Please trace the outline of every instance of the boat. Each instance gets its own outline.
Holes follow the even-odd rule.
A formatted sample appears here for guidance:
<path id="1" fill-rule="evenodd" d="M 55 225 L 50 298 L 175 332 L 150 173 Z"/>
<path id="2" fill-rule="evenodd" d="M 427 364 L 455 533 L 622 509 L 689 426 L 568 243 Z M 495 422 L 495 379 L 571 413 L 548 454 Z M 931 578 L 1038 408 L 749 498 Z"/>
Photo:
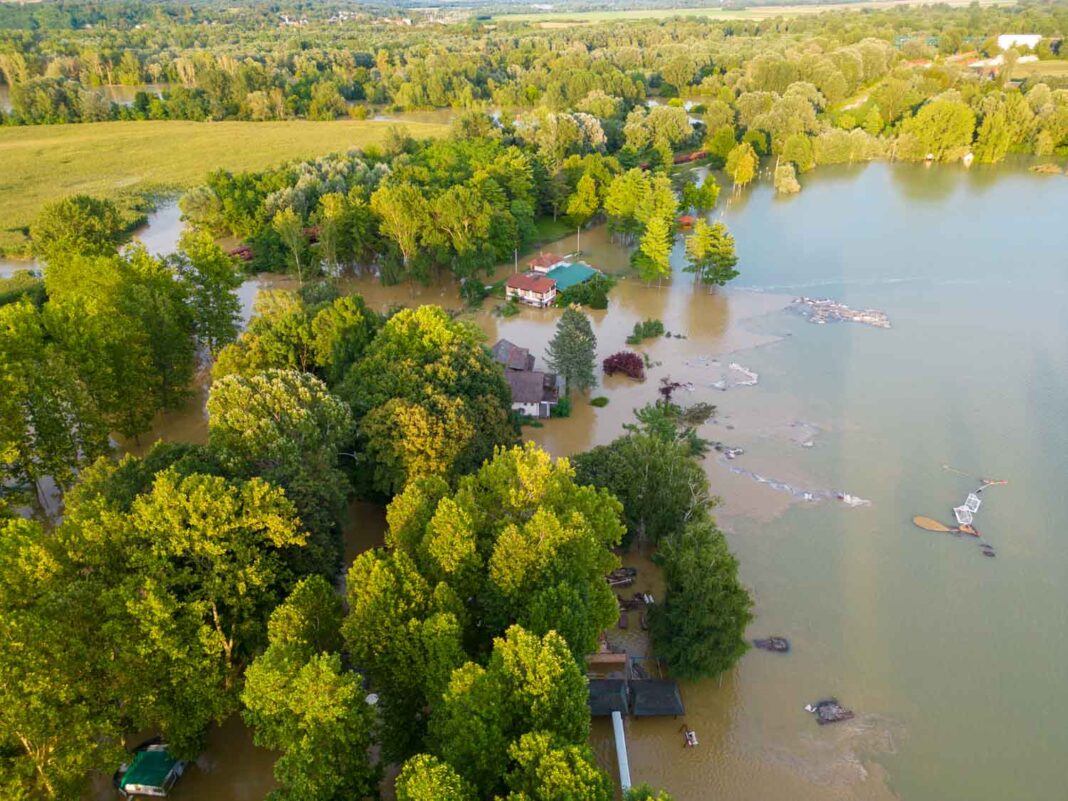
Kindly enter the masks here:
<path id="1" fill-rule="evenodd" d="M 946 525 L 935 519 L 923 516 L 914 516 L 911 521 L 919 528 L 929 531 L 942 533 L 963 534 L 976 537 L 980 536 L 978 530 L 970 525 L 961 525 L 954 527 Z"/>
<path id="2" fill-rule="evenodd" d="M 121 766 L 114 776 L 115 785 L 122 798 L 152 797 L 165 798 L 184 772 L 187 763 L 174 757 L 169 753 L 167 745 L 157 739 L 141 744 L 135 751 L 130 762 Z"/>

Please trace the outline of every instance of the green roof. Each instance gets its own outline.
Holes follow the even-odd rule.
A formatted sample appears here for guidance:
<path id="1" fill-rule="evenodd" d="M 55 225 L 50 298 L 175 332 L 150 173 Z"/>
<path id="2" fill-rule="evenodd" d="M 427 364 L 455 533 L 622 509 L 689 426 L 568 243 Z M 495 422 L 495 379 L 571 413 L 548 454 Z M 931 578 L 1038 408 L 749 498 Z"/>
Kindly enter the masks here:
<path id="1" fill-rule="evenodd" d="M 546 275 L 554 280 L 559 291 L 563 291 L 588 280 L 599 272 L 595 269 L 581 262 L 575 263 L 564 263 L 550 270 Z"/>
<path id="2" fill-rule="evenodd" d="M 129 768 L 123 776 L 120 783 L 120 789 L 125 789 L 132 786 L 154 788 L 163 788 L 170 773 L 178 761 L 165 750 L 144 750 L 136 753 Z"/>

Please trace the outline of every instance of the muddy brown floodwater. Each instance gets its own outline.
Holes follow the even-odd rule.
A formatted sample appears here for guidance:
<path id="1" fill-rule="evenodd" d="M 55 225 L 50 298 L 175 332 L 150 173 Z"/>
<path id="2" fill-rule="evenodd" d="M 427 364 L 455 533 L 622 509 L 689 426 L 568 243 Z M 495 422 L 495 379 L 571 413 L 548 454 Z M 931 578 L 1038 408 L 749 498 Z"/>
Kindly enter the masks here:
<path id="1" fill-rule="evenodd" d="M 655 399 L 662 377 L 683 383 L 678 401 L 713 403 L 719 411 L 700 434 L 745 452 L 732 461 L 711 452 L 703 462 L 722 504 L 716 511 L 756 603 L 749 636 L 787 635 L 794 648 L 786 655 L 752 651 L 720 679 L 681 685 L 686 723 L 698 732 L 700 747 L 683 749 L 678 719 L 630 719 L 626 727 L 632 778 L 666 788 L 679 801 L 758 801 L 779 800 L 1040 801 L 1064 796 L 1063 754 L 1068 753 L 1068 701 L 1061 668 L 1068 659 L 1068 508 L 1060 500 L 1068 467 L 1068 278 L 1064 273 L 1063 211 L 1068 199 L 1064 178 L 1036 176 L 1019 167 L 956 169 L 877 164 L 858 168 L 822 168 L 806 178 L 802 194 L 782 200 L 764 183 L 720 202 L 739 246 L 741 275 L 728 291 L 701 291 L 684 272 L 681 237 L 673 253 L 674 279 L 660 288 L 626 277 L 613 292 L 608 311 L 591 313 L 600 358 L 621 349 L 635 321 L 660 318 L 672 335 L 640 345 L 653 364 L 644 383 L 613 377 L 592 391 L 610 400 L 603 409 L 578 399 L 571 418 L 524 429 L 524 436 L 562 457 L 614 439 L 637 407 Z M 214 733 L 199 768 L 179 785 L 177 797 L 221 801 L 250 798 L 270 787 L 271 754 L 253 749 L 236 718 Z M 999 557 L 985 560 L 973 542 L 919 531 L 909 522 L 915 513 L 944 517 L 978 481 L 941 467 L 1012 480 L 987 492 L 977 523 Z M 490 300 L 482 311 L 463 314 L 486 332 L 488 345 L 500 336 L 531 349 L 541 366 L 559 311 L 525 309 L 509 320 L 492 315 Z M 455 285 L 382 287 L 369 277 L 342 281 L 379 310 L 394 304 L 460 306 Z M 893 321 L 892 331 L 842 322 L 816 326 L 786 308 L 795 296 L 828 297 L 856 309 L 882 309 Z M 382 541 L 383 510 L 354 503 L 345 532 L 346 560 Z M 149 438 L 203 440 L 203 384 L 184 410 L 161 417 Z M 611 272 L 625 273 L 627 253 L 597 227 L 582 234 L 584 258 Z M 819 728 L 801 707 L 828 694 L 837 696 L 858 715 L 847 723 Z M 605 768 L 616 777 L 610 728 L 596 720 L 591 742 Z M 663 597 L 657 574 L 643 554 L 624 560 L 640 568 L 636 588 Z M 638 626 L 610 635 L 638 654 L 648 650 Z M 263 275 L 241 288 L 246 307 L 261 288 L 292 282 Z M 855 507 L 836 498 L 837 493 L 871 501 Z M 564 254 L 575 246 L 571 236 L 552 249 Z"/>

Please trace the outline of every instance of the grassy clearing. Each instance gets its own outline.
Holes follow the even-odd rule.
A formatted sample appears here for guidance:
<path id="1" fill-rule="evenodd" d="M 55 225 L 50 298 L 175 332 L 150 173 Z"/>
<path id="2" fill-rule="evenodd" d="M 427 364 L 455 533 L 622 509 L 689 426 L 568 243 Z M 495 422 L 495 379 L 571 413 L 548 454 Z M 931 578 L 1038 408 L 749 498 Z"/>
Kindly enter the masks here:
<path id="1" fill-rule="evenodd" d="M 583 23 L 590 24 L 609 21 L 650 19 L 660 19 L 673 16 L 688 17 L 707 17 L 715 19 L 765 19 L 782 16 L 793 16 L 837 10 L 856 10 L 920 4 L 930 0 L 894 0 L 863 2 L 793 5 L 762 6 L 739 9 L 724 9 L 720 7 L 670 8 L 650 9 L 652 8 L 589 11 L 583 12 L 548 12 L 498 15 L 493 18 L 499 22 L 537 22 L 546 27 L 563 27 L 562 23 Z M 1016 0 L 980 0 L 980 5 L 1012 5 Z M 947 0 L 946 5 L 955 6 L 967 6 L 972 0 Z"/>
<path id="2" fill-rule="evenodd" d="M 1037 76 L 1068 77 L 1068 61 L 1058 60 L 1046 60 L 1015 65 L 1012 76 L 1015 80 Z"/>
<path id="3" fill-rule="evenodd" d="M 27 245 L 22 229 L 30 224 L 41 206 L 52 200 L 79 192 L 109 198 L 125 203 L 137 196 L 159 191 L 184 189 L 199 183 L 209 171 L 220 168 L 235 170 L 261 169 L 288 160 L 304 158 L 382 142 L 392 122 L 342 120 L 331 122 L 291 121 L 258 123 L 237 121 L 209 123 L 178 121 L 115 122 L 86 124 L 0 128 L 0 252 L 18 253 Z M 402 125 L 416 138 L 442 135 L 448 128 L 443 124 L 407 122 Z"/>

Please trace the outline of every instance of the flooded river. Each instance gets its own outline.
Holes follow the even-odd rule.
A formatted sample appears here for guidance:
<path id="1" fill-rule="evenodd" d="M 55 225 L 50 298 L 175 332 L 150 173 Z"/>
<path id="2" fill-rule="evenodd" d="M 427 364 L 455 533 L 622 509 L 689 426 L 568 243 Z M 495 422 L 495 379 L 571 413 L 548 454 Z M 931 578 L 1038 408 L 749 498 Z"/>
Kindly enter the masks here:
<path id="1" fill-rule="evenodd" d="M 766 184 L 724 200 L 725 218 L 737 239 L 742 274 L 728 292 L 696 291 L 686 273 L 660 289 L 624 279 L 613 292 L 609 311 L 591 313 L 600 357 L 621 349 L 634 321 L 659 317 L 673 335 L 642 346 L 655 364 L 644 384 L 615 378 L 594 390 L 611 401 L 599 410 L 579 400 L 572 417 L 524 431 L 556 455 L 567 455 L 613 439 L 665 376 L 685 384 L 677 399 L 715 403 L 719 414 L 701 433 L 746 451 L 732 462 L 710 453 L 705 465 L 723 504 L 717 512 L 757 604 L 750 636 L 785 635 L 794 645 L 789 655 L 752 651 L 722 679 L 682 686 L 687 723 L 698 732 L 700 747 L 684 750 L 678 720 L 630 720 L 627 729 L 632 778 L 666 788 L 677 800 L 904 799 L 911 801 L 1035 801 L 1063 796 L 1068 710 L 1062 667 L 1068 660 L 1068 511 L 1060 485 L 1068 471 L 1068 283 L 1064 255 L 1068 181 L 1011 168 L 971 170 L 878 164 L 816 170 L 798 197 L 778 199 Z M 270 785 L 271 755 L 253 748 L 236 720 L 214 736 L 202 766 L 180 784 L 174 797 L 224 801 L 261 797 Z M 909 522 L 916 513 L 944 520 L 979 482 L 942 466 L 1011 482 L 987 490 L 976 523 L 998 558 L 983 558 L 974 541 L 920 531 Z M 501 336 L 532 349 L 540 365 L 558 313 L 527 308 L 509 320 L 488 313 L 470 315 L 492 341 Z M 787 308 L 795 295 L 822 296 L 889 314 L 890 331 L 848 323 L 813 325 Z M 459 305 L 454 287 L 382 288 L 368 279 L 348 282 L 378 309 L 395 302 Z M 346 536 L 347 558 L 381 540 L 382 510 L 356 504 Z M 155 437 L 203 439 L 202 394 L 183 412 L 161 418 Z M 590 262 L 614 272 L 625 269 L 626 255 L 600 228 L 583 234 L 582 245 Z M 856 720 L 822 729 L 801 707 L 829 694 L 857 712 Z M 610 728 L 597 721 L 592 745 L 614 776 Z M 662 594 L 643 556 L 631 555 L 641 569 L 638 588 Z M 854 508 L 827 495 L 838 491 L 872 501 Z M 246 305 L 270 277 L 242 289 Z M 627 646 L 642 651 L 641 634 L 630 632 Z M 680 242 L 673 258 L 678 271 L 684 259 Z"/>

